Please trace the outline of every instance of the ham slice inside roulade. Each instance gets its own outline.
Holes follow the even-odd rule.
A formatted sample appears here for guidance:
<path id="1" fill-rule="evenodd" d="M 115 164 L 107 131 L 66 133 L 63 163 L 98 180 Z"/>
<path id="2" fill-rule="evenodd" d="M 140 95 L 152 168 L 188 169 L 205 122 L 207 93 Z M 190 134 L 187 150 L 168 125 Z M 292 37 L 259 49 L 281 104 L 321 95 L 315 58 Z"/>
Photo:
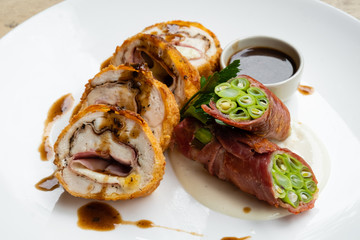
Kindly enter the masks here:
<path id="1" fill-rule="evenodd" d="M 140 66 L 136 69 L 132 67 L 123 65 L 116 67 L 110 65 L 102 70 L 93 79 L 89 80 L 78 107 L 76 111 L 80 111 L 91 105 L 102 104 L 113 106 L 119 109 L 126 109 L 138 113 L 147 123 L 160 143 L 163 150 L 167 148 L 170 142 L 172 131 L 174 127 L 179 121 L 179 111 L 174 96 L 168 88 L 162 83 L 153 78 L 151 72 L 144 69 Z"/>
<path id="2" fill-rule="evenodd" d="M 56 155 L 54 163 L 58 166 L 55 175 L 64 188 L 72 195 L 87 198 L 109 200 L 125 199 L 148 195 L 155 190 L 163 176 L 165 161 L 159 144 L 146 123 L 138 114 L 125 110 L 120 110 L 102 105 L 91 105 L 72 118 L 70 123 L 59 136 L 54 148 Z"/>
<path id="3" fill-rule="evenodd" d="M 159 36 L 174 45 L 179 52 L 197 69 L 200 75 L 207 77 L 219 70 L 219 60 L 222 50 L 220 46 L 220 43 L 215 34 L 199 23 L 176 20 L 175 21 L 171 21 L 155 24 L 144 29 L 143 33 L 151 34 Z"/>

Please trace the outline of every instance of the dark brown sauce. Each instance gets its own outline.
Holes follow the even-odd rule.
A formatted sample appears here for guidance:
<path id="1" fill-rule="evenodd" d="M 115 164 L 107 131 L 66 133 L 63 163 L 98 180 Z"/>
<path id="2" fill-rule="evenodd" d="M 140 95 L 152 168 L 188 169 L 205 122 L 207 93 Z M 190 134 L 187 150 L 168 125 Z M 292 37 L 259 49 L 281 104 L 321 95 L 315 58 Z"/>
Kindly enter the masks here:
<path id="1" fill-rule="evenodd" d="M 224 237 L 220 239 L 222 240 L 246 240 L 252 238 L 249 236 L 245 236 L 247 237 L 236 238 L 238 237 Z"/>
<path id="2" fill-rule="evenodd" d="M 43 134 L 42 141 L 38 149 L 40 153 L 40 158 L 45 161 L 51 159 L 54 153 L 51 145 L 49 141 L 49 135 L 54 122 L 55 121 L 68 111 L 72 107 L 74 100 L 73 96 L 70 94 L 66 94 L 54 102 L 50 108 L 48 112 L 47 118 L 45 121 L 44 126 L 44 130 Z"/>
<path id="3" fill-rule="evenodd" d="M 289 56 L 284 53 L 274 49 L 262 47 L 253 47 L 244 49 L 234 54 L 230 59 L 229 64 L 235 60 L 240 59 L 240 64 L 241 74 L 249 75 L 264 84 L 268 84 L 280 82 L 287 79 L 293 75 L 297 71 L 296 66 L 293 60 Z"/>
<path id="4" fill-rule="evenodd" d="M 114 230 L 116 226 L 120 224 L 127 225 L 132 225 L 136 226 L 140 228 L 148 228 L 157 227 L 175 231 L 182 232 L 190 234 L 197 236 L 201 236 L 203 235 L 194 232 L 190 232 L 178 229 L 161 226 L 155 224 L 151 221 L 147 220 L 131 221 L 127 221 L 123 220 L 119 212 L 114 208 L 108 204 L 100 202 L 91 202 L 86 204 L 78 209 L 78 226 L 83 229 L 101 231 L 107 231 Z"/>
<path id="5" fill-rule="evenodd" d="M 109 231 L 115 229 L 115 224 L 122 224 L 122 219 L 120 214 L 117 210 L 110 206 L 110 205 L 98 202 L 91 202 L 79 208 L 77 213 L 78 215 L 78 221 L 77 223 L 80 228 L 84 229 L 102 231 Z"/>
<path id="6" fill-rule="evenodd" d="M 310 86 L 303 85 L 299 85 L 298 87 L 298 91 L 302 94 L 305 95 L 309 95 L 313 94 L 314 90 L 314 88 Z"/>
<path id="7" fill-rule="evenodd" d="M 244 207 L 243 209 L 244 213 L 250 213 L 251 212 L 251 208 L 249 207 Z"/>
<path id="8" fill-rule="evenodd" d="M 53 174 L 40 180 L 35 186 L 38 190 L 45 191 L 52 191 L 60 186 L 60 185 L 57 179 L 54 175 L 54 172 Z"/>

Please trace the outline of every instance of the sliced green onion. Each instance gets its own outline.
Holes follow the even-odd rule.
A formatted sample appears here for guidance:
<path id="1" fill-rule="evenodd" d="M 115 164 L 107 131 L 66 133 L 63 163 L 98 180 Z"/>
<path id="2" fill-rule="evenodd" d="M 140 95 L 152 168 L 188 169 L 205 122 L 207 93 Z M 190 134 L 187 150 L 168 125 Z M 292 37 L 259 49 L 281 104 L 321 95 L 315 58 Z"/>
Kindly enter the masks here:
<path id="1" fill-rule="evenodd" d="M 239 96 L 236 100 L 239 106 L 242 107 L 248 107 L 252 105 L 255 105 L 256 103 L 256 99 L 252 95 L 246 94 L 245 95 Z"/>
<path id="2" fill-rule="evenodd" d="M 285 202 L 289 204 L 295 208 L 298 207 L 299 203 L 299 198 L 295 191 L 291 190 L 289 190 L 288 192 L 287 190 L 286 196 L 283 198 L 281 199 Z"/>
<path id="3" fill-rule="evenodd" d="M 305 184 L 304 185 L 306 190 L 307 190 L 312 194 L 314 194 L 316 192 L 317 188 L 317 186 L 315 182 L 311 180 L 305 180 Z"/>
<path id="4" fill-rule="evenodd" d="M 297 194 L 300 199 L 300 201 L 305 202 L 303 203 L 307 203 L 310 202 L 313 198 L 312 194 L 309 192 L 303 189 L 299 189 L 298 191 L 297 189 Z"/>
<path id="5" fill-rule="evenodd" d="M 266 109 L 267 109 L 269 105 L 269 101 L 267 97 L 260 97 L 256 99 L 257 101 L 257 105 L 259 105 L 265 108 Z"/>
<path id="6" fill-rule="evenodd" d="M 280 186 L 287 190 L 288 190 L 292 189 L 292 185 L 290 179 L 284 175 L 274 170 L 272 170 L 273 179 L 274 178 L 276 183 Z"/>
<path id="7" fill-rule="evenodd" d="M 296 173 L 288 173 L 287 176 L 290 180 L 292 184 L 293 188 L 298 189 L 302 188 L 304 186 L 304 182 L 303 179 L 300 174 Z"/>
<path id="8" fill-rule="evenodd" d="M 303 167 L 301 171 L 300 172 L 302 177 L 305 178 L 310 178 L 312 177 L 312 173 L 311 172 L 307 167 Z"/>
<path id="9" fill-rule="evenodd" d="M 227 113 L 229 113 L 237 107 L 237 103 L 229 99 L 225 98 L 220 98 L 216 103 L 216 107 L 223 113 L 229 114 Z"/>
<path id="10" fill-rule="evenodd" d="M 237 121 L 250 120 L 251 118 L 249 114 L 246 109 L 241 107 L 238 107 L 236 108 L 232 111 L 229 113 L 229 118 L 232 120 Z"/>
<path id="11" fill-rule="evenodd" d="M 278 198 L 284 198 L 286 194 L 286 192 L 283 188 L 276 184 L 274 184 L 275 192 L 275 197 Z"/>
<path id="12" fill-rule="evenodd" d="M 247 89 L 247 93 L 255 97 L 255 98 L 259 98 L 264 97 L 266 96 L 264 92 L 259 88 L 255 87 L 251 87 Z"/>
<path id="13" fill-rule="evenodd" d="M 266 110 L 266 108 L 265 110 L 262 106 L 256 105 L 251 105 L 253 106 L 249 106 L 248 109 L 249 115 L 254 119 L 260 118 L 263 115 Z"/>
<path id="14" fill-rule="evenodd" d="M 250 83 L 249 83 L 248 79 L 244 78 L 237 78 L 233 79 L 230 83 L 232 87 L 237 88 L 243 91 L 245 91 L 250 87 Z"/>
<path id="15" fill-rule="evenodd" d="M 206 144 L 210 142 L 212 138 L 212 135 L 209 129 L 205 128 L 199 128 L 195 133 L 195 138 L 201 142 L 201 143 Z"/>
<path id="16" fill-rule="evenodd" d="M 283 174 L 291 172 L 288 164 L 288 156 L 285 154 L 276 154 L 273 158 L 273 169 L 274 169 L 279 172 Z"/>

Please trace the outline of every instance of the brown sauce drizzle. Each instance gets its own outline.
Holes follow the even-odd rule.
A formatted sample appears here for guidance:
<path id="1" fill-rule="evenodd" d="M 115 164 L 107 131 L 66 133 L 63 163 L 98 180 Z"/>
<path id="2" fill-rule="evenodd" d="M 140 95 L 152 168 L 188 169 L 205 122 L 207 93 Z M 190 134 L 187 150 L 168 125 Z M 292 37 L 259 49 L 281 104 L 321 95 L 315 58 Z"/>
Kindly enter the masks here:
<path id="1" fill-rule="evenodd" d="M 73 96 L 70 93 L 63 96 L 54 102 L 50 108 L 48 112 L 47 118 L 45 121 L 44 126 L 44 130 L 42 138 L 42 141 L 38 149 L 39 153 L 40 151 L 40 156 L 41 160 L 46 161 L 52 158 L 54 153 L 51 145 L 49 141 L 49 137 L 51 129 L 55 121 L 58 119 L 68 111 L 72 107 L 74 100 Z"/>
<path id="2" fill-rule="evenodd" d="M 35 186 L 38 190 L 45 191 L 52 191 L 60 186 L 60 185 L 57 179 L 54 175 L 54 172 L 53 174 L 40 180 Z"/>
<path id="3" fill-rule="evenodd" d="M 299 85 L 298 88 L 298 90 L 301 94 L 306 95 L 310 95 L 314 93 L 314 88 L 310 86 L 303 85 Z"/>
<path id="4" fill-rule="evenodd" d="M 251 212 L 251 208 L 249 207 L 244 207 L 243 209 L 244 213 L 250 213 Z"/>
<path id="5" fill-rule="evenodd" d="M 251 239 L 251 236 L 247 236 L 245 237 L 238 238 L 236 237 L 224 237 L 220 239 L 222 240 L 244 240 Z"/>
<path id="6" fill-rule="evenodd" d="M 182 230 L 168 227 L 161 226 L 157 225 L 152 222 L 148 220 L 130 221 L 123 220 L 119 212 L 114 208 L 108 204 L 100 202 L 91 202 L 84 205 L 78 209 L 78 226 L 83 229 L 90 230 L 103 231 L 107 231 L 114 230 L 117 225 L 132 225 L 136 226 L 140 228 L 148 228 L 157 227 L 175 231 L 182 232 L 197 236 L 202 236 L 202 234 Z"/>

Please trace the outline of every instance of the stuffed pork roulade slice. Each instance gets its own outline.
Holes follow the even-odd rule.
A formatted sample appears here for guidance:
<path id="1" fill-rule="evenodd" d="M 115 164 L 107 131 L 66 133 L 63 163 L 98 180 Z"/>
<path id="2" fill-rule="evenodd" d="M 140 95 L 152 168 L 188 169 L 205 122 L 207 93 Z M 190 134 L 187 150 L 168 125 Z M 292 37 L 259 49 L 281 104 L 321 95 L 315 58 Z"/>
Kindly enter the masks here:
<path id="1" fill-rule="evenodd" d="M 127 110 L 120 110 L 104 105 L 91 105 L 72 118 L 69 124 L 60 134 L 55 144 L 55 158 L 54 163 L 57 167 L 55 175 L 67 192 L 74 196 L 93 199 L 106 200 L 112 200 L 129 199 L 148 195 L 156 189 L 164 175 L 165 159 L 158 142 L 155 138 L 147 124 L 138 114 Z"/>
<path id="2" fill-rule="evenodd" d="M 217 85 L 214 89 L 216 95 L 216 99 L 212 99 L 209 103 L 209 106 L 204 103 L 201 107 L 206 113 L 219 120 L 227 124 L 253 133 L 263 137 L 280 141 L 286 139 L 290 133 L 290 114 L 287 108 L 280 99 L 262 84 L 256 80 L 246 75 L 240 75 L 226 82 Z"/>
<path id="3" fill-rule="evenodd" d="M 120 109 L 126 109 L 138 113 L 147 123 L 160 143 L 163 150 L 166 150 L 169 144 L 174 126 L 179 122 L 179 110 L 174 97 L 170 90 L 162 83 L 154 79 L 151 72 L 142 69 L 140 65 L 138 70 L 130 66 L 121 65 L 117 67 L 110 65 L 99 73 L 89 81 L 83 94 L 78 108 L 80 111 L 91 105 L 98 104 L 104 104 L 114 106 Z"/>
<path id="4" fill-rule="evenodd" d="M 200 78 L 198 73 L 194 67 L 189 62 L 174 46 L 157 36 L 140 33 L 126 40 L 121 46 L 116 48 L 116 51 L 110 60 L 110 64 L 116 66 L 123 64 L 142 64 L 146 63 L 152 73 L 154 78 L 168 86 L 175 96 L 176 101 L 179 107 L 180 107 L 195 93 L 200 89 Z"/>
<path id="5" fill-rule="evenodd" d="M 231 182 L 243 191 L 256 196 L 258 199 L 263 200 L 274 206 L 285 208 L 290 212 L 296 214 L 307 210 L 313 208 L 318 194 L 317 180 L 311 168 L 303 158 L 287 149 L 280 147 L 264 138 L 258 136 L 238 129 L 234 129 L 223 127 L 212 128 L 206 127 L 196 120 L 192 118 L 186 118 L 174 129 L 174 139 L 180 151 L 187 157 L 203 164 L 210 174 L 216 176 L 220 179 Z"/>
<path id="6" fill-rule="evenodd" d="M 218 39 L 214 33 L 199 23 L 179 20 L 158 23 L 148 27 L 143 30 L 144 33 L 156 35 L 161 37 L 175 46 L 178 51 L 189 60 L 192 65 L 197 69 L 200 75 L 207 77 L 209 76 L 219 69 L 219 61 L 222 50 Z"/>

